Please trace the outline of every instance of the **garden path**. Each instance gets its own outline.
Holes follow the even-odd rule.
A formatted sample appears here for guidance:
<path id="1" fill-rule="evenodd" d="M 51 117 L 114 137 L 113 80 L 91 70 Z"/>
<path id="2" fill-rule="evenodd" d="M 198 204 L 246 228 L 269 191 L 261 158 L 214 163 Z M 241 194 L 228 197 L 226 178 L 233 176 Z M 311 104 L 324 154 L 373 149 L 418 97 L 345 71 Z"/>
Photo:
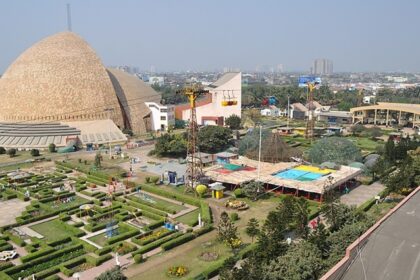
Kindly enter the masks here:
<path id="1" fill-rule="evenodd" d="M 142 273 L 150 270 L 161 264 L 165 263 L 169 263 L 175 259 L 179 256 L 188 254 L 191 250 L 200 245 L 204 243 L 215 239 L 217 234 L 215 230 L 209 233 L 201 236 L 189 242 L 173 249 L 158 257 L 149 259 L 144 263 L 137 265 L 135 265 L 128 267 L 124 274 L 128 277 L 138 276 Z"/>
<path id="2" fill-rule="evenodd" d="M 340 197 L 340 201 L 345 204 L 349 206 L 353 205 L 358 206 L 370 199 L 373 198 L 386 188 L 385 187 L 385 186 L 378 182 L 375 182 L 370 185 L 361 185 L 353 189 L 347 194 L 345 194 Z"/>

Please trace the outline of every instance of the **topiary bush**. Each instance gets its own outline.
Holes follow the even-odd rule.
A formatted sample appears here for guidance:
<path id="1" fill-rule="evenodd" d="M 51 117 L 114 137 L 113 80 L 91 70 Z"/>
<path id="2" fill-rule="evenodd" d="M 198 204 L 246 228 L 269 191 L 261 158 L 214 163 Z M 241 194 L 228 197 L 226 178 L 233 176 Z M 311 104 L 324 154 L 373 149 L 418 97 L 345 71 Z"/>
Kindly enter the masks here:
<path id="1" fill-rule="evenodd" d="M 11 158 L 15 156 L 17 152 L 17 150 L 13 148 L 9 149 L 8 149 L 6 153 L 7 153 L 7 156 L 8 154 Z"/>
<path id="2" fill-rule="evenodd" d="M 236 198 L 240 198 L 244 196 L 243 192 L 241 188 L 236 188 L 238 189 L 235 189 L 233 193 Z"/>
<path id="3" fill-rule="evenodd" d="M 154 184 L 155 185 L 157 185 L 160 179 L 158 176 L 154 176 L 150 178 L 150 182 Z"/>
<path id="4" fill-rule="evenodd" d="M 230 218 L 232 222 L 233 220 L 233 222 L 239 220 L 239 217 L 237 213 L 235 212 L 234 212 L 230 214 Z"/>
<path id="5" fill-rule="evenodd" d="M 5 154 L 6 153 L 6 149 L 4 147 L 0 147 L 0 154 Z"/>
<path id="6" fill-rule="evenodd" d="M 141 263 L 145 261 L 145 257 L 144 259 L 142 254 L 138 254 L 133 257 L 135 263 Z"/>

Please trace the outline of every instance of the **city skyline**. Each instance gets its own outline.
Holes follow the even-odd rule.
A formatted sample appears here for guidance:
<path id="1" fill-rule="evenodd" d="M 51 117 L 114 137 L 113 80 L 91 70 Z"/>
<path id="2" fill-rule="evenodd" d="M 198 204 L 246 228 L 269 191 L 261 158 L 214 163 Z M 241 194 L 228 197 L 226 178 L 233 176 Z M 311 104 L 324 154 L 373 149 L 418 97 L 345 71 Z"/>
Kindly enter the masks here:
<path id="1" fill-rule="evenodd" d="M 419 40 L 413 36 L 420 21 L 414 14 L 420 9 L 420 3 L 408 0 L 398 3 L 391 1 L 347 1 L 338 3 L 328 0 L 314 4 L 308 0 L 290 3 L 271 1 L 260 3 L 256 1 L 227 2 L 219 1 L 204 2 L 186 1 L 179 2 L 161 1 L 121 1 L 117 2 L 103 1 L 59 1 L 43 0 L 35 3 L 12 1 L 3 3 L 0 20 L 4 42 L 0 47 L 0 73 L 4 72 L 9 64 L 22 52 L 34 43 L 47 36 L 67 29 L 66 4 L 70 2 L 72 11 L 72 30 L 81 36 L 95 49 L 105 65 L 131 65 L 143 70 L 153 67 L 158 71 L 213 71 L 225 68 L 238 69 L 249 71 L 261 66 L 281 67 L 286 72 L 302 71 L 308 72 L 316 58 L 325 58 L 334 62 L 334 72 L 420 72 Z"/>

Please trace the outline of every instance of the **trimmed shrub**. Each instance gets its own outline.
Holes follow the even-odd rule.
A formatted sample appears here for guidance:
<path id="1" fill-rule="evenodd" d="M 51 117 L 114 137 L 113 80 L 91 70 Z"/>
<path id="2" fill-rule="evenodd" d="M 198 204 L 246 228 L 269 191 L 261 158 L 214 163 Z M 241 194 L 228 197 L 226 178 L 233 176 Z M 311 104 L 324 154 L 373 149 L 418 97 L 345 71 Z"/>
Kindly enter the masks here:
<path id="1" fill-rule="evenodd" d="M 107 246 L 100 249 L 98 249 L 95 251 L 95 255 L 96 254 L 99 256 L 101 256 L 109 253 L 112 252 L 112 248 L 113 250 L 112 246 Z"/>
<path id="2" fill-rule="evenodd" d="M 40 155 L 40 151 L 37 149 L 31 149 L 30 154 L 32 155 L 30 156 L 36 157 Z"/>
<path id="3" fill-rule="evenodd" d="M 243 197 L 243 193 L 241 188 L 236 188 L 238 189 L 235 189 L 233 193 L 236 198 L 240 198 Z"/>
<path id="4" fill-rule="evenodd" d="M 45 248 L 44 250 L 38 251 L 34 253 L 29 254 L 25 256 L 22 256 L 20 259 L 22 263 L 26 263 L 33 260 L 49 254 L 52 252 L 56 251 L 55 250 L 54 248 Z"/>
<path id="5" fill-rule="evenodd" d="M 135 256 L 137 254 L 143 254 L 148 252 L 171 240 L 183 235 L 182 233 L 178 232 L 177 233 L 165 237 L 154 242 L 148 244 L 133 252 L 131 256 Z"/>
<path id="6" fill-rule="evenodd" d="M 196 230 L 192 233 L 197 237 L 200 236 L 204 234 L 213 230 L 214 228 L 211 226 L 206 226 L 204 227 Z"/>
<path id="7" fill-rule="evenodd" d="M 169 241 L 161 245 L 161 248 L 166 251 L 176 247 L 185 243 L 189 241 L 194 239 L 195 237 L 192 233 L 188 233 Z"/>
<path id="8" fill-rule="evenodd" d="M 235 222 L 235 221 L 239 220 L 239 217 L 237 213 L 236 212 L 232 212 L 230 215 L 230 217 L 231 221 Z"/>
<path id="9" fill-rule="evenodd" d="M 8 153 L 6 154 L 10 156 L 8 157 L 12 157 L 11 158 L 15 156 L 17 152 L 17 150 L 13 148 L 9 149 L 8 149 L 6 153 Z"/>
<path id="10" fill-rule="evenodd" d="M 160 188 L 148 185 L 141 185 L 141 189 L 158 195 L 173 199 L 192 205 L 199 207 L 200 207 L 200 200 L 189 196 L 178 193 L 168 191 L 161 189 Z"/>
<path id="11" fill-rule="evenodd" d="M 48 149 L 50 153 L 55 153 L 56 151 L 56 145 L 54 143 L 50 143 L 52 144 L 49 144 Z"/>
<path id="12" fill-rule="evenodd" d="M 4 147 L 0 147 L 0 154 L 5 154 L 6 153 L 6 149 Z"/>
<path id="13" fill-rule="evenodd" d="M 134 258 L 134 262 L 137 263 L 141 263 L 145 261 L 145 257 L 144 259 L 142 254 L 138 254 L 133 257 Z"/>

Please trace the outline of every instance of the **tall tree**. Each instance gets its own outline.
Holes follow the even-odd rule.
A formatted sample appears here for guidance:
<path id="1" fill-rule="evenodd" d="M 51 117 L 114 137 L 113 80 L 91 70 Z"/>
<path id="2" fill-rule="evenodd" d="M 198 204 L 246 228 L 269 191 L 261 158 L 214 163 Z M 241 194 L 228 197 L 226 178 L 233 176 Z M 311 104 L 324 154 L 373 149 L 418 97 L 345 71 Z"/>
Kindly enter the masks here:
<path id="1" fill-rule="evenodd" d="M 241 127 L 241 118 L 238 116 L 234 114 L 225 119 L 225 123 L 229 128 L 233 130 L 240 129 Z"/>
<path id="2" fill-rule="evenodd" d="M 225 242 L 229 247 L 233 248 L 235 240 L 237 239 L 237 228 L 231 220 L 226 212 L 222 212 L 220 218 L 220 220 L 218 226 L 218 238 L 221 242 Z"/>
<path id="3" fill-rule="evenodd" d="M 213 126 L 209 125 L 204 127 L 199 130 L 198 137 L 199 147 L 201 152 L 210 153 L 215 153 L 220 152 L 226 149 L 231 145 L 232 137 L 232 131 L 228 128 L 217 126 Z"/>
<path id="4" fill-rule="evenodd" d="M 252 241 L 252 244 L 254 241 L 254 237 L 256 237 L 260 232 L 258 219 L 257 221 L 255 218 L 252 218 L 248 221 L 246 229 L 246 234 L 251 237 Z"/>
<path id="5" fill-rule="evenodd" d="M 321 253 L 316 246 L 311 243 L 304 241 L 291 247 L 284 256 L 281 256 L 276 259 L 271 261 L 270 264 L 263 268 L 264 280 L 314 280 L 319 278 L 323 265 Z"/>

